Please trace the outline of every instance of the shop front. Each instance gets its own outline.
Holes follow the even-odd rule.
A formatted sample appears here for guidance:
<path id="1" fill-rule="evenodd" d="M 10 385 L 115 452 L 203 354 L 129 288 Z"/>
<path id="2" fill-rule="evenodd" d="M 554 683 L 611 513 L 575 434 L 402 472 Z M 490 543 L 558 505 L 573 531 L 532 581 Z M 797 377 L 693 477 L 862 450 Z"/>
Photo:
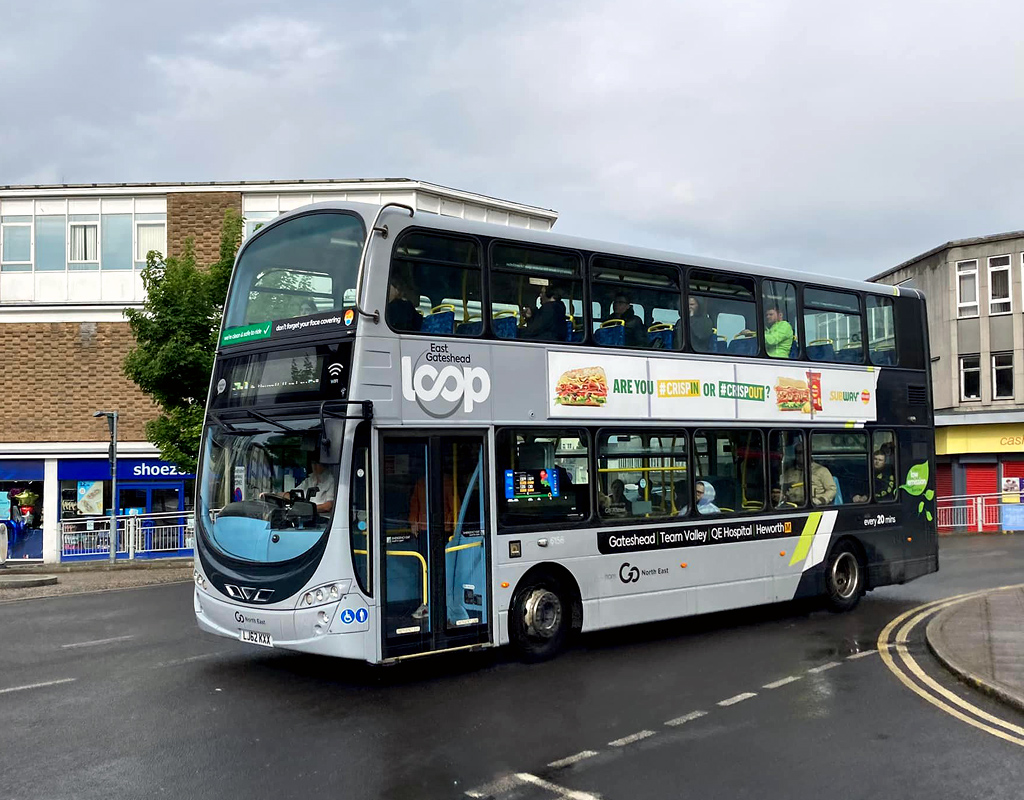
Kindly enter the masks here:
<path id="1" fill-rule="evenodd" d="M 0 465 L 0 523 L 7 528 L 8 553 L 7 558 L 12 561 L 40 561 L 43 557 L 43 528 L 44 462 L 40 460 L 1 460 Z"/>
<path id="2" fill-rule="evenodd" d="M 119 557 L 138 556 L 180 555 L 192 546 L 190 536 L 196 476 L 181 471 L 174 464 L 154 459 L 121 459 L 117 466 L 118 515 L 123 518 L 120 528 L 123 541 L 119 542 Z M 113 504 L 109 462 L 105 459 L 67 459 L 59 462 L 57 469 L 61 502 L 61 559 L 101 557 L 109 550 L 108 527 L 104 518 L 110 516 Z"/>

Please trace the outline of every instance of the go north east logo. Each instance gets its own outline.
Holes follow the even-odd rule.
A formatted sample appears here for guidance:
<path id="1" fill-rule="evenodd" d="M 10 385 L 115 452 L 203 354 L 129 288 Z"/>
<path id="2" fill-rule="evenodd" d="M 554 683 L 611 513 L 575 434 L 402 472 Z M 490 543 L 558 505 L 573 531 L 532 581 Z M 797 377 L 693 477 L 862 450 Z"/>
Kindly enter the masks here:
<path id="1" fill-rule="evenodd" d="M 447 344 L 432 344 L 429 350 L 420 355 L 414 368 L 411 357 L 402 356 L 402 390 L 404 398 L 409 401 L 415 401 L 424 412 L 435 418 L 449 417 L 461 408 L 466 413 L 472 412 L 476 404 L 486 401 L 489 397 L 491 388 L 490 376 L 485 368 L 471 366 L 471 356 L 452 353 Z M 434 364 L 445 364 L 440 369 Z"/>

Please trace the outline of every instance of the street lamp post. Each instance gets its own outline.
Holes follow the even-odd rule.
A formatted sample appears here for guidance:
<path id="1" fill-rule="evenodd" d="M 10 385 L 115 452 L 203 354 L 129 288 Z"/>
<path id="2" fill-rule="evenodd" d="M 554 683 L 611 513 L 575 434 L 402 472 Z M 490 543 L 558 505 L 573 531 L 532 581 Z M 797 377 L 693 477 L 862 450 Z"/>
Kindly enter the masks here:
<path id="1" fill-rule="evenodd" d="M 108 453 L 110 466 L 112 486 L 112 511 L 110 523 L 110 547 L 109 558 L 112 563 L 116 561 L 117 545 L 118 496 L 117 489 L 117 435 L 118 411 L 98 411 L 93 413 L 93 417 L 106 417 L 110 433 L 110 443 Z"/>

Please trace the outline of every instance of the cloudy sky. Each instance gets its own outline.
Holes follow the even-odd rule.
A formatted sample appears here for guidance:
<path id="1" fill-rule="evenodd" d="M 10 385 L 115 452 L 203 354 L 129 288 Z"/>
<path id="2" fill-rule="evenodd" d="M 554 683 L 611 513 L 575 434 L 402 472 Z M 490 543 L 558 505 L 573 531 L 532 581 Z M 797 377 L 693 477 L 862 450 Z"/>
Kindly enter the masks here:
<path id="1" fill-rule="evenodd" d="M 411 177 L 559 210 L 561 232 L 828 273 L 865 277 L 950 239 L 1024 228 L 1024 45 L 1024 4 L 1007 0 L 824 3 L 819 0 L 691 0 L 447 2 L 264 2 L 78 0 L 29 4 L 0 0 L 0 184 L 369 177 Z"/>

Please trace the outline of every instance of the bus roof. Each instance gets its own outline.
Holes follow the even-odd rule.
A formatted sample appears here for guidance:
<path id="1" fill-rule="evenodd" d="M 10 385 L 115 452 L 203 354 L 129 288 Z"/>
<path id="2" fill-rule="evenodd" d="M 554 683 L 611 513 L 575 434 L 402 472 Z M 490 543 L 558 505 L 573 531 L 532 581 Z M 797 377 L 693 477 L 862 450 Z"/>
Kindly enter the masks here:
<path id="1" fill-rule="evenodd" d="M 790 270 L 769 266 L 672 252 L 524 228 L 513 228 L 493 223 L 480 222 L 426 212 L 421 212 L 410 218 L 406 212 L 398 208 L 384 213 L 388 223 L 394 227 L 397 222 L 401 222 L 400 229 L 414 227 L 550 246 L 608 254 L 616 256 L 722 270 L 765 278 L 819 284 L 824 286 L 889 296 L 894 295 L 894 286 L 848 279 L 804 271 Z M 289 218 L 314 210 L 342 210 L 353 211 L 372 221 L 380 207 L 376 205 L 344 201 L 325 201 L 303 206 L 283 215 L 261 228 L 261 232 Z M 898 294 L 924 299 L 922 291 L 902 286 Z"/>

